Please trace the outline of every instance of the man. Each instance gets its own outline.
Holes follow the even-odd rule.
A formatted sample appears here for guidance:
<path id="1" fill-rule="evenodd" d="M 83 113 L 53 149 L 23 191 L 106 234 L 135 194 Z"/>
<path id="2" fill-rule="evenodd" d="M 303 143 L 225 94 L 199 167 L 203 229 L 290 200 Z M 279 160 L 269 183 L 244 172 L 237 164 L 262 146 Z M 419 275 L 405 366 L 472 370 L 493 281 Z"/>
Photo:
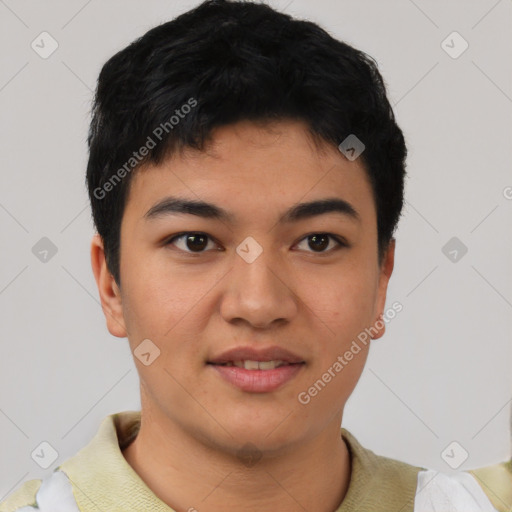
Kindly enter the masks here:
<path id="1" fill-rule="evenodd" d="M 385 321 L 400 304 L 386 308 L 386 290 L 394 267 L 395 229 L 402 210 L 406 149 L 402 132 L 396 124 L 378 68 L 369 56 L 335 39 L 313 23 L 297 21 L 262 4 L 210 0 L 172 21 L 155 28 L 110 59 L 100 73 L 90 132 L 87 181 L 97 234 L 91 244 L 91 262 L 110 334 L 128 339 L 140 377 L 142 411 L 125 411 L 106 417 L 93 441 L 43 481 L 28 481 L 0 506 L 0 511 L 59 510 L 257 511 L 264 510 L 332 512 L 366 511 L 492 511 L 510 508 L 510 471 L 506 464 L 498 466 L 505 483 L 496 493 L 492 481 L 466 471 L 452 476 L 376 455 L 365 448 L 342 426 L 343 410 L 362 373 L 371 342 L 385 334 Z"/>

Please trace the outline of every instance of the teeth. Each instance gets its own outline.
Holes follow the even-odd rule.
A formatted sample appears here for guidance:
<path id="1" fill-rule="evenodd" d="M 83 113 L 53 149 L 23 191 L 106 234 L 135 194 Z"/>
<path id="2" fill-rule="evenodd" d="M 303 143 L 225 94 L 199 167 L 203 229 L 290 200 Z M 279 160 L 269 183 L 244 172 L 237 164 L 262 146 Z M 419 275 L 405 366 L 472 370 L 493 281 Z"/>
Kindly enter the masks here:
<path id="1" fill-rule="evenodd" d="M 267 370 L 274 369 L 278 367 L 283 365 L 288 364 L 281 360 L 261 361 L 246 360 L 244 361 L 238 361 L 234 362 L 235 366 L 249 370 Z"/>
<path id="2" fill-rule="evenodd" d="M 224 363 L 221 365 L 230 367 L 235 366 L 239 368 L 243 368 L 249 370 L 267 370 L 274 369 L 281 366 L 290 364 L 282 360 L 261 361 L 245 360 L 242 361 L 237 361 Z"/>

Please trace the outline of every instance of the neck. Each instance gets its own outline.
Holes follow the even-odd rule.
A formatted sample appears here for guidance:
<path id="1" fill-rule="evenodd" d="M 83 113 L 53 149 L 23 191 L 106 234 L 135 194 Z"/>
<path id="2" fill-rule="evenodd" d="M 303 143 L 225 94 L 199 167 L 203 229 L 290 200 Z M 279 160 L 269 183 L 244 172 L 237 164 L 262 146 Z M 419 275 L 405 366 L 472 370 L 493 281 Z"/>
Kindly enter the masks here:
<path id="1" fill-rule="evenodd" d="M 279 453 L 260 453 L 257 458 L 242 458 L 205 442 L 169 420 L 158 421 L 152 416 L 147 422 L 143 411 L 140 429 L 136 438 L 123 452 L 124 457 L 138 475 L 159 499 L 175 510 L 221 512 L 244 510 L 251 512 L 278 508 L 281 512 L 303 512 L 308 509 L 323 512 L 334 512 L 343 500 L 348 489 L 351 468 L 349 453 L 340 433 L 341 414 L 336 416 L 317 436 L 293 446 L 289 446 Z"/>

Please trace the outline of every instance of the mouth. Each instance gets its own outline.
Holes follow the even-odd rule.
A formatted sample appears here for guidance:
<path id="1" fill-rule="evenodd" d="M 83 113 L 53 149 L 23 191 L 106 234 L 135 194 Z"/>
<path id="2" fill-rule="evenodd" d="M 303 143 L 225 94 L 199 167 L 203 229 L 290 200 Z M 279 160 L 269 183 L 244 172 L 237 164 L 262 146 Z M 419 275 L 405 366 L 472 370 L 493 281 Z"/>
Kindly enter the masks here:
<path id="1" fill-rule="evenodd" d="M 246 370 L 264 370 L 262 371 L 273 370 L 285 366 L 305 364 L 303 361 L 294 363 L 289 362 L 282 360 L 270 360 L 266 361 L 246 360 L 239 360 L 237 361 L 229 361 L 220 363 L 208 362 L 208 364 L 226 367 L 233 367 L 242 368 Z"/>
<path id="2" fill-rule="evenodd" d="M 253 345 L 237 346 L 218 355 L 205 362 L 211 369 L 226 382 L 242 391 L 254 393 L 264 393 L 274 391 L 292 380 L 306 365 L 306 361 L 300 356 L 281 346 L 270 346 L 265 347 Z"/>
<path id="3" fill-rule="evenodd" d="M 218 355 L 210 358 L 206 363 L 218 365 L 229 365 L 249 369 L 266 369 L 267 365 L 269 369 L 287 364 L 304 363 L 304 359 L 298 355 L 283 347 L 277 346 L 258 347 L 254 345 L 250 345 L 240 346 L 229 349 Z"/>
<path id="4" fill-rule="evenodd" d="M 291 363 L 280 360 L 259 361 L 251 360 L 239 360 L 220 363 L 207 362 L 207 364 L 215 373 L 219 377 L 233 387 L 247 393 L 269 393 L 277 390 L 294 379 L 302 370 L 306 366 L 306 362 L 301 362 Z"/>

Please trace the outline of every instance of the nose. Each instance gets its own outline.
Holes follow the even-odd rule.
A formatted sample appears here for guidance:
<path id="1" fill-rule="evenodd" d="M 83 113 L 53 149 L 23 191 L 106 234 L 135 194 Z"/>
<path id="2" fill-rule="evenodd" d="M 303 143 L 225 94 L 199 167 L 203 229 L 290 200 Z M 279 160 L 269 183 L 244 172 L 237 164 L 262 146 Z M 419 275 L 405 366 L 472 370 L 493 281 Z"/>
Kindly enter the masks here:
<path id="1" fill-rule="evenodd" d="M 229 278 L 223 297 L 220 310 L 223 318 L 230 323 L 239 322 L 245 322 L 256 328 L 267 328 L 274 324 L 288 322 L 297 314 L 298 306 L 291 279 L 290 274 L 286 272 L 282 263 L 269 256 L 268 251 L 264 250 L 255 260 L 249 263 L 236 254 L 233 270 L 228 274 Z"/>

